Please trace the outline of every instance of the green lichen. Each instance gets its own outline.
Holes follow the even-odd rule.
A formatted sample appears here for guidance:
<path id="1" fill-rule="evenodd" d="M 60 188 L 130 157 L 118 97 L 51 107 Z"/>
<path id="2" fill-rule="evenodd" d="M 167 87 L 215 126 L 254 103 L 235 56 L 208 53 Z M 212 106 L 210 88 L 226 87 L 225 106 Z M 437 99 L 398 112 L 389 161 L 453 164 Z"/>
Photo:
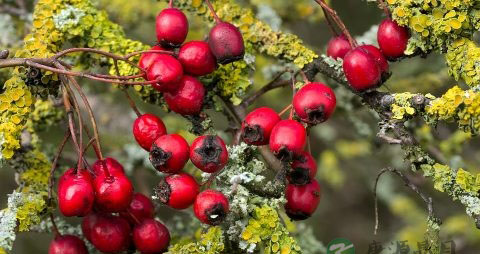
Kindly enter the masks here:
<path id="1" fill-rule="evenodd" d="M 220 227 L 211 227 L 204 233 L 199 237 L 198 241 L 193 242 L 188 240 L 172 245 L 167 253 L 174 254 L 215 254 L 224 253 L 225 246 L 224 243 L 223 232 Z"/>

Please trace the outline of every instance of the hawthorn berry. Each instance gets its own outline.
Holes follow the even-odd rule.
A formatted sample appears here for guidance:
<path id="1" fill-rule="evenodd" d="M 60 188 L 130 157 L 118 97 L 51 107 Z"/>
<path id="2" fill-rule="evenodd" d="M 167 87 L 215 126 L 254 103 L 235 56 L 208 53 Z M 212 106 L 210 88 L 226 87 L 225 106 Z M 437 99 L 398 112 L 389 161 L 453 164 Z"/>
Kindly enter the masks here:
<path id="1" fill-rule="evenodd" d="M 161 136 L 167 134 L 166 128 L 162 120 L 158 117 L 152 114 L 143 114 L 136 119 L 133 124 L 133 134 L 135 139 L 140 146 L 149 152 L 154 141 Z"/>
<path id="2" fill-rule="evenodd" d="M 306 143 L 306 131 L 303 125 L 293 120 L 283 120 L 278 122 L 272 130 L 270 137 L 269 145 L 271 150 L 277 158 L 283 161 L 290 161 L 296 156 L 300 155 Z"/>
<path id="3" fill-rule="evenodd" d="M 133 232 L 133 239 L 135 246 L 137 250 L 144 254 L 157 253 L 162 253 L 167 250 L 170 240 L 170 235 L 168 229 L 160 222 L 156 220 L 152 219 L 145 219 L 139 224 L 134 227 Z"/>
<path id="4" fill-rule="evenodd" d="M 140 58 L 138 65 L 141 69 L 147 71 L 150 66 L 155 62 L 157 58 L 161 53 L 143 53 Z M 155 45 L 157 46 L 153 46 L 150 50 L 166 50 L 161 47 L 162 46 Z"/>
<path id="5" fill-rule="evenodd" d="M 120 212 L 128 208 L 133 197 L 133 187 L 131 181 L 125 175 L 119 174 L 112 174 L 108 176 L 106 175 L 97 175 L 93 182 L 95 191 L 95 203 L 97 207 L 103 211 L 108 212 Z"/>
<path id="6" fill-rule="evenodd" d="M 228 160 L 228 152 L 224 142 L 219 136 L 211 135 L 204 135 L 206 136 L 201 136 L 195 139 L 191 145 L 190 150 L 190 159 L 195 166 L 201 170 L 208 173 L 213 173 L 218 171 L 222 169 L 226 164 Z"/>
<path id="7" fill-rule="evenodd" d="M 90 213 L 84 217 L 83 217 L 81 225 L 82 232 L 84 236 L 88 241 L 92 242 L 91 235 L 93 228 L 99 219 L 103 217 L 102 216 L 99 212 L 92 212 Z"/>
<path id="8" fill-rule="evenodd" d="M 404 27 L 400 26 L 394 21 L 390 19 L 385 19 L 380 23 L 377 33 L 377 39 L 380 48 L 383 54 L 390 60 L 394 60 L 400 57 L 404 56 L 404 53 L 407 47 L 408 41 L 410 37 L 408 29 Z"/>
<path id="9" fill-rule="evenodd" d="M 304 220 L 310 217 L 315 211 L 320 201 L 321 194 L 321 190 L 320 186 L 316 180 L 312 179 L 310 183 L 302 185 L 287 184 L 286 191 L 286 198 L 287 202 L 285 208 L 287 215 L 293 220 Z"/>
<path id="10" fill-rule="evenodd" d="M 211 225 L 219 225 L 225 218 L 229 211 L 229 203 L 227 198 L 220 192 L 213 190 L 209 189 L 199 193 L 194 203 L 194 212 L 196 217 L 203 223 Z"/>
<path id="11" fill-rule="evenodd" d="M 388 73 L 389 69 L 389 65 L 387 60 L 380 50 L 376 46 L 372 45 L 362 45 L 357 48 L 360 48 L 366 50 L 376 61 L 379 67 L 382 74 L 384 73 Z"/>
<path id="12" fill-rule="evenodd" d="M 159 43 L 166 47 L 177 47 L 181 45 L 185 40 L 188 34 L 189 26 L 187 18 L 185 14 L 180 10 L 176 8 L 166 8 L 159 13 L 156 18 L 156 30 L 157 38 Z"/>
<path id="13" fill-rule="evenodd" d="M 304 151 L 292 161 L 291 166 L 287 173 L 287 179 L 289 183 L 298 185 L 302 185 L 310 183 L 310 181 L 314 179 L 317 172 L 317 165 L 314 159 L 310 153 Z"/>
<path id="14" fill-rule="evenodd" d="M 303 122 L 314 125 L 325 121 L 330 118 L 335 109 L 336 105 L 336 98 L 335 94 L 332 89 L 324 84 L 320 83 L 308 83 L 299 90 L 295 95 L 293 99 L 293 107 L 296 114 Z"/>
<path id="15" fill-rule="evenodd" d="M 83 240 L 82 240 L 76 236 L 72 235 L 59 235 L 54 238 L 50 244 L 49 249 L 49 254 L 88 254 L 88 251 L 85 244 Z"/>
<path id="16" fill-rule="evenodd" d="M 149 157 L 152 164 L 158 171 L 171 174 L 173 173 L 177 173 L 183 169 L 189 158 L 189 146 L 187 142 L 183 137 L 177 134 L 168 134 L 158 138 L 153 144 L 151 148 Z"/>
<path id="17" fill-rule="evenodd" d="M 272 109 L 267 107 L 261 107 L 251 112 L 247 115 L 242 123 L 241 132 L 242 138 L 244 142 L 251 145 L 255 145 L 259 146 L 268 144 L 271 132 L 273 128 L 281 119 L 279 115 Z"/>
<path id="18" fill-rule="evenodd" d="M 199 76 L 206 75 L 211 73 L 215 70 L 217 65 L 215 57 L 211 51 L 207 42 L 203 41 L 191 41 L 184 44 L 180 49 L 178 55 L 179 60 L 183 66 L 185 72 L 195 76 Z"/>
<path id="19" fill-rule="evenodd" d="M 194 203 L 195 199 L 199 192 L 199 186 L 195 179 L 190 175 L 186 173 L 181 173 L 179 174 L 171 175 L 167 176 L 161 180 L 156 191 L 157 196 L 161 202 L 173 208 L 178 209 L 185 209 Z"/>
<path id="20" fill-rule="evenodd" d="M 124 211 L 120 212 L 120 215 L 124 218 L 128 220 L 131 224 L 135 224 L 136 222 L 140 222 L 148 218 L 153 218 L 155 213 L 154 206 L 151 200 L 146 196 L 140 193 L 134 193 L 132 200 L 128 208 Z"/>
<path id="21" fill-rule="evenodd" d="M 170 110 L 182 115 L 196 115 L 201 112 L 206 92 L 204 85 L 200 81 L 194 77 L 185 75 L 177 85 L 177 90 L 170 92 L 165 93 L 164 96 L 166 102 Z"/>
<path id="22" fill-rule="evenodd" d="M 113 215 L 107 214 L 101 214 L 97 219 L 91 230 L 90 234 L 91 242 L 95 248 L 102 252 L 111 253 L 115 253 L 120 252 L 126 250 L 130 246 L 131 240 L 130 236 L 131 232 L 130 226 L 127 220 L 121 217 Z"/>
<path id="23" fill-rule="evenodd" d="M 227 64 L 239 60 L 243 59 L 245 49 L 243 37 L 239 29 L 231 23 L 225 22 L 220 21 L 212 28 L 209 34 L 208 43 L 211 50 L 213 54 L 216 58 L 218 63 L 223 64 Z"/>
<path id="24" fill-rule="evenodd" d="M 86 170 L 78 170 L 71 168 L 64 172 L 59 181 L 58 188 L 58 196 L 59 208 L 62 214 L 67 217 L 74 216 L 85 216 L 90 212 L 94 203 L 95 194 L 90 173 Z"/>
<path id="25" fill-rule="evenodd" d="M 182 79 L 183 73 L 183 68 L 180 62 L 174 57 L 170 55 L 166 54 L 158 54 L 155 60 L 147 70 L 147 80 L 151 81 L 158 80 L 158 83 L 152 84 L 152 87 L 161 92 L 174 91 L 177 87 L 177 83 Z"/>
<path id="26" fill-rule="evenodd" d="M 345 56 L 352 48 L 348 40 L 344 35 L 339 35 L 341 36 L 333 37 L 329 42 L 327 48 L 327 56 L 331 57 L 337 60 L 338 58 L 343 59 Z"/>
<path id="27" fill-rule="evenodd" d="M 94 174 L 97 176 L 104 175 L 105 175 L 107 170 L 109 174 L 118 175 L 123 175 L 125 174 L 123 166 L 116 160 L 113 158 L 108 157 L 103 160 L 97 160 L 92 166 Z"/>
<path id="28" fill-rule="evenodd" d="M 379 65 L 375 59 L 367 50 L 357 47 L 346 54 L 343 64 L 343 69 L 348 82 L 353 89 L 358 92 L 362 92 L 367 90 L 372 89 L 377 87 L 380 81 L 381 77 L 381 73 Z"/>

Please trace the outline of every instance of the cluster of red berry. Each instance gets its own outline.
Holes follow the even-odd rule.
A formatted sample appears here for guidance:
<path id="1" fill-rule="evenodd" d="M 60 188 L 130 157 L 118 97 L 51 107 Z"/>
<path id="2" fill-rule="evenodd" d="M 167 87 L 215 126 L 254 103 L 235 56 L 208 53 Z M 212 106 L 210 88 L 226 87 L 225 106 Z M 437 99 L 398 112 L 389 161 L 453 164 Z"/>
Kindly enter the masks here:
<path id="1" fill-rule="evenodd" d="M 352 49 L 351 44 L 343 34 L 339 36 L 331 39 L 328 45 L 327 52 L 328 56 L 336 59 L 340 58 L 343 59 L 343 70 L 348 81 L 352 88 L 358 92 L 363 92 L 375 88 L 382 83 L 382 77 L 388 74 L 389 68 L 388 60 L 393 61 L 403 56 L 410 36 L 407 28 L 399 26 L 396 22 L 390 19 L 385 19 L 379 26 L 377 36 L 379 47 L 371 45 L 362 45 Z"/>

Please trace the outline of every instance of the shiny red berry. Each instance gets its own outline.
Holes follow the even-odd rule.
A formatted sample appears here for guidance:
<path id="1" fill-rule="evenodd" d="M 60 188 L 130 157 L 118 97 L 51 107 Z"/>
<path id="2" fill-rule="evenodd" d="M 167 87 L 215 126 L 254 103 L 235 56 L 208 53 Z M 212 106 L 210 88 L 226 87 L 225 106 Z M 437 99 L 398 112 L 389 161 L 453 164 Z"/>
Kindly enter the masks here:
<path id="1" fill-rule="evenodd" d="M 168 230 L 163 224 L 156 220 L 152 219 L 145 219 L 139 224 L 134 227 L 133 232 L 133 239 L 136 249 L 143 254 L 147 254 L 162 253 L 166 251 L 169 245 L 170 239 L 170 235 Z"/>
<path id="2" fill-rule="evenodd" d="M 399 26 L 396 22 L 390 19 L 385 19 L 379 26 L 377 34 L 377 39 L 381 50 L 384 55 L 390 60 L 394 60 L 400 57 L 404 56 L 404 53 L 407 47 L 408 41 L 410 37 L 408 29 L 404 27 Z"/>
<path id="3" fill-rule="evenodd" d="M 191 76 L 185 75 L 179 83 L 177 84 L 178 86 L 177 90 L 170 92 L 164 94 L 165 100 L 170 110 L 182 115 L 196 115 L 200 113 L 202 109 L 205 95 L 206 91 L 204 85 L 197 79 Z"/>
<path id="4" fill-rule="evenodd" d="M 340 36 L 335 37 L 330 40 L 327 47 L 327 56 L 337 59 L 339 58 L 343 59 L 346 54 L 351 50 L 351 46 L 348 40 L 344 35 L 340 35 Z"/>
<path id="5" fill-rule="evenodd" d="M 96 212 L 91 212 L 82 219 L 81 227 L 83 235 L 88 241 L 92 242 L 91 235 L 93 228 L 99 219 L 103 217 L 102 216 L 100 213 Z"/>
<path id="6" fill-rule="evenodd" d="M 140 146 L 149 152 L 154 141 L 161 136 L 167 134 L 166 128 L 162 120 L 158 117 L 152 114 L 143 114 L 136 119 L 133 124 L 133 134 L 135 139 Z"/>
<path id="7" fill-rule="evenodd" d="M 289 183 L 298 185 L 302 185 L 310 183 L 310 181 L 314 179 L 317 172 L 317 165 L 314 159 L 310 153 L 306 152 L 302 152 L 302 155 L 298 156 L 292 161 L 291 166 L 287 173 L 287 179 Z"/>
<path id="8" fill-rule="evenodd" d="M 186 209 L 194 203 L 195 199 L 199 192 L 199 186 L 195 179 L 190 175 L 186 173 L 181 173 L 179 174 L 171 175 L 167 176 L 161 180 L 156 191 L 157 196 L 161 202 L 173 208 L 178 209 Z"/>
<path id="9" fill-rule="evenodd" d="M 157 58 L 161 53 L 143 53 L 140 58 L 138 65 L 140 68 L 146 71 L 147 71 L 150 66 L 155 62 Z M 166 50 L 161 47 L 157 45 L 158 46 L 154 46 L 149 50 Z"/>
<path id="10" fill-rule="evenodd" d="M 154 206 L 151 200 L 146 196 L 140 193 L 134 193 L 133 198 L 128 208 L 124 211 L 120 212 L 120 215 L 124 218 L 128 220 L 131 224 L 135 224 L 136 222 L 140 222 L 148 218 L 153 218 L 155 213 Z"/>
<path id="11" fill-rule="evenodd" d="M 229 211 L 229 203 L 227 198 L 220 192 L 213 190 L 209 189 L 200 193 L 197 197 L 194 204 L 194 212 L 196 217 L 203 223 L 211 225 L 219 225 L 224 220 L 227 215 Z"/>
<path id="12" fill-rule="evenodd" d="M 269 143 L 270 149 L 274 154 L 277 158 L 283 161 L 290 161 L 296 156 L 300 155 L 306 143 L 306 131 L 303 125 L 293 120 L 282 120 L 276 124 L 271 133 Z"/>
<path id="13" fill-rule="evenodd" d="M 82 240 L 76 236 L 72 235 L 63 235 L 61 236 L 56 236 L 52 241 L 50 244 L 49 250 L 48 254 L 88 254 L 88 251 L 85 244 L 83 240 Z"/>
<path id="14" fill-rule="evenodd" d="M 381 73 L 380 68 L 375 58 L 364 49 L 358 47 L 348 52 L 344 59 L 343 66 L 344 72 L 348 82 L 353 89 L 359 92 L 362 92 L 367 90 L 372 89 L 377 87 L 381 79 Z"/>
<path id="15" fill-rule="evenodd" d="M 304 220 L 310 217 L 315 211 L 320 201 L 321 194 L 321 190 L 320 186 L 314 178 L 311 182 L 305 185 L 301 185 L 287 184 L 286 191 L 286 198 L 287 202 L 285 208 L 287 215 L 293 220 Z"/>
<path id="16" fill-rule="evenodd" d="M 115 253 L 120 252 L 126 250 L 129 246 L 131 242 L 131 229 L 128 221 L 121 217 L 107 214 L 102 214 L 97 220 L 92 229 L 90 233 L 92 243 L 95 248 L 102 252 L 111 253 Z"/>
<path id="17" fill-rule="evenodd" d="M 375 59 L 377 63 L 380 68 L 381 73 L 385 73 L 389 71 L 389 65 L 387 60 L 380 50 L 376 46 L 372 45 L 362 45 L 357 48 L 361 48 L 365 50 Z"/>
<path id="18" fill-rule="evenodd" d="M 299 90 L 295 95 L 293 99 L 293 107 L 296 114 L 303 122 L 314 125 L 321 123 L 325 121 L 330 118 L 335 109 L 336 105 L 336 98 L 335 94 L 331 88 L 324 84 L 320 83 L 308 83 Z"/>
<path id="19" fill-rule="evenodd" d="M 215 56 L 218 63 L 223 64 L 227 64 L 239 60 L 243 59 L 245 49 L 243 37 L 240 31 L 237 27 L 230 23 L 226 22 L 218 22 L 211 30 L 209 34 L 208 43 L 212 52 Z"/>
<path id="20" fill-rule="evenodd" d="M 213 173 L 218 171 L 222 169 L 226 164 L 228 160 L 228 152 L 224 142 L 219 136 L 211 135 L 204 135 L 206 136 L 201 136 L 195 139 L 191 145 L 190 150 L 190 159 L 195 166 L 201 170 L 208 173 Z"/>
<path id="21" fill-rule="evenodd" d="M 183 66 L 185 72 L 195 76 L 200 76 L 209 74 L 213 72 L 216 68 L 216 59 L 211 51 L 207 42 L 203 41 L 192 41 L 184 44 L 180 49 L 178 55 L 179 60 Z"/>
<path id="22" fill-rule="evenodd" d="M 58 188 L 58 196 L 59 208 L 62 214 L 67 217 L 74 216 L 85 216 L 90 212 L 94 203 L 95 193 L 94 195 L 93 181 L 90 173 L 86 170 L 76 170 L 72 168 L 63 173 L 59 181 Z"/>
<path id="23" fill-rule="evenodd" d="M 133 197 L 133 187 L 131 181 L 125 175 L 115 174 L 111 174 L 110 176 L 102 175 L 97 176 L 94 180 L 95 198 L 95 203 L 97 207 L 103 211 L 108 212 L 120 212 L 128 208 L 131 201 Z"/>
<path id="24" fill-rule="evenodd" d="M 177 173 L 183 169 L 189 158 L 189 148 L 188 144 L 185 139 L 181 136 L 177 134 L 168 134 L 158 138 L 153 144 L 150 153 L 150 160 L 152 164 L 157 170 L 161 172 L 170 174 Z"/>
<path id="25" fill-rule="evenodd" d="M 116 160 L 113 158 L 108 157 L 103 160 L 98 160 L 94 163 L 92 169 L 93 167 L 94 174 L 97 176 L 101 175 L 105 175 L 107 170 L 109 174 L 118 175 L 123 175 L 125 174 L 123 166 Z"/>
<path id="26" fill-rule="evenodd" d="M 167 47 L 177 47 L 181 45 L 185 40 L 187 36 L 189 28 L 188 20 L 184 13 L 180 10 L 176 8 L 166 8 L 159 13 L 156 18 L 156 31 L 158 42 Z"/>
<path id="27" fill-rule="evenodd" d="M 174 57 L 170 55 L 164 54 L 159 54 L 156 58 L 152 65 L 148 68 L 147 73 L 147 80 L 151 81 L 158 80 L 158 83 L 152 84 L 152 87 L 161 92 L 174 91 L 177 87 L 177 83 L 182 79 L 183 73 L 183 68 L 180 62 Z"/>
<path id="28" fill-rule="evenodd" d="M 267 107 L 261 107 L 251 112 L 247 115 L 242 123 L 241 132 L 242 138 L 245 143 L 252 145 L 264 145 L 268 144 L 271 132 L 273 128 L 281 119 L 279 115 L 272 109 Z"/>

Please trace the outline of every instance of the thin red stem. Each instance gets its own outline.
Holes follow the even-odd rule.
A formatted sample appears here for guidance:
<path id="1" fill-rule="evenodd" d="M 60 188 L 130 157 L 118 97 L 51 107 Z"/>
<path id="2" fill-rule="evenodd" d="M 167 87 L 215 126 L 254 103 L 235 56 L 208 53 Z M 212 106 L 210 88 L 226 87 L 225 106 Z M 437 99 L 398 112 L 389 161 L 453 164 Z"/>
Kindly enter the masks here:
<path id="1" fill-rule="evenodd" d="M 130 106 L 137 116 L 140 117 L 142 115 L 132 98 L 130 96 L 127 90 L 123 89 L 122 90 L 124 93 L 128 101 Z"/>
<path id="2" fill-rule="evenodd" d="M 55 237 L 57 237 L 61 236 L 60 232 L 59 232 L 58 228 L 54 219 L 54 217 L 52 213 L 50 213 L 50 218 L 52 223 L 53 231 L 55 235 Z"/>
<path id="3" fill-rule="evenodd" d="M 292 104 L 289 105 L 282 110 L 279 114 L 279 116 L 281 116 L 287 112 L 288 110 L 292 108 Z"/>
<path id="4" fill-rule="evenodd" d="M 357 47 L 357 43 L 351 35 L 349 31 L 341 19 L 338 15 L 335 10 L 334 10 L 326 4 L 324 0 L 315 0 L 324 10 L 328 12 L 337 25 L 345 36 L 347 37 L 347 39 L 352 47 L 352 48 L 356 48 Z"/>
<path id="5" fill-rule="evenodd" d="M 173 7 L 173 0 L 170 0 L 169 3 L 168 7 L 169 5 L 169 8 L 171 8 Z"/>
<path id="6" fill-rule="evenodd" d="M 49 202 L 51 202 L 53 191 L 53 187 L 55 183 L 55 181 L 54 174 L 57 167 L 58 161 L 67 142 L 71 135 L 69 130 L 68 129 L 65 133 L 64 137 L 58 148 L 56 155 L 54 158 L 50 172 L 49 182 L 48 197 Z"/>
<path id="7" fill-rule="evenodd" d="M 377 0 L 380 6 L 383 10 L 387 18 L 390 18 L 391 16 L 390 12 L 387 5 L 384 0 Z"/>
<path id="8" fill-rule="evenodd" d="M 212 5 L 209 0 L 205 0 L 206 3 L 210 11 L 213 15 L 216 23 L 218 23 L 222 22 L 220 18 L 217 15 Z"/>

